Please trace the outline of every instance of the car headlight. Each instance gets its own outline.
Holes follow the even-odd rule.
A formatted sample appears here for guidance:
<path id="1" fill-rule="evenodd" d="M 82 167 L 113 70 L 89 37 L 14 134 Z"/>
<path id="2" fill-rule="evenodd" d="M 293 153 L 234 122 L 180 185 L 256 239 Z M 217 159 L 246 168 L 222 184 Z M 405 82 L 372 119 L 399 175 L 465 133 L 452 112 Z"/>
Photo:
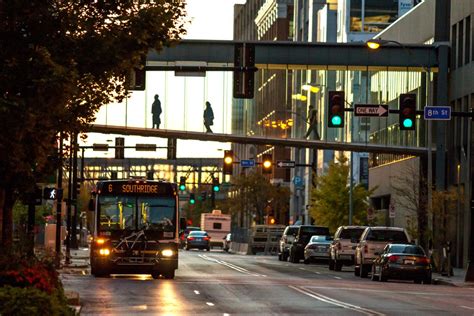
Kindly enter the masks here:
<path id="1" fill-rule="evenodd" d="M 166 257 L 170 257 L 173 256 L 173 250 L 169 249 L 166 249 L 162 251 L 162 256 Z"/>
<path id="2" fill-rule="evenodd" d="M 104 244 L 106 240 L 103 238 L 99 238 L 94 241 L 99 245 L 103 245 Z"/>
<path id="3" fill-rule="evenodd" d="M 110 250 L 106 248 L 102 248 L 99 250 L 99 254 L 103 256 L 107 256 L 110 255 Z"/>

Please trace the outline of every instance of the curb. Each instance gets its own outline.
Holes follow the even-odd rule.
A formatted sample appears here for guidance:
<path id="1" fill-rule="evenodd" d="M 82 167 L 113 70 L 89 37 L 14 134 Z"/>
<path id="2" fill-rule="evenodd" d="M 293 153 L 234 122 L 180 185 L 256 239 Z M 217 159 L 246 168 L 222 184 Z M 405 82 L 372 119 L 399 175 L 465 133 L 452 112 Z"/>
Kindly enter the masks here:
<path id="1" fill-rule="evenodd" d="M 434 280 L 433 278 L 433 283 L 431 284 L 440 285 L 445 285 L 449 286 L 458 287 L 455 283 L 450 280 L 440 279 L 435 278 Z"/>
<path id="2" fill-rule="evenodd" d="M 71 291 L 65 290 L 64 293 L 66 297 L 68 304 L 74 306 L 79 306 L 80 304 L 80 302 L 79 293 L 75 291 Z"/>

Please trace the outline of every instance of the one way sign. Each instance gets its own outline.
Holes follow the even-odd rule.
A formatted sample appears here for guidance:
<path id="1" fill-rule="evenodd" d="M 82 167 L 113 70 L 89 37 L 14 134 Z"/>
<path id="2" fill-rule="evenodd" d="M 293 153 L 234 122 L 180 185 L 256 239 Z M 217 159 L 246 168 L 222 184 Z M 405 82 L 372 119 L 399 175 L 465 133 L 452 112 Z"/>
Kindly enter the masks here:
<path id="1" fill-rule="evenodd" d="M 357 116 L 387 117 L 388 115 L 388 107 L 387 105 L 375 104 L 355 104 L 354 114 Z"/>
<path id="2" fill-rule="evenodd" d="M 295 161 L 277 161 L 276 166 L 279 168 L 294 168 L 296 164 L 295 165 Z"/>

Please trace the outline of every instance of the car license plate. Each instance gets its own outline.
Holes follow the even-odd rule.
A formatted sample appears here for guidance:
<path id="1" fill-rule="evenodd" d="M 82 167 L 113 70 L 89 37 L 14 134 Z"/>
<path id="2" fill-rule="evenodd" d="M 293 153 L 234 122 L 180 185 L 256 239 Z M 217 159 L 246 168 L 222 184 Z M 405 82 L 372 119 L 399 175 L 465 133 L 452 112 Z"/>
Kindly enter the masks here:
<path id="1" fill-rule="evenodd" d="M 196 238 L 196 241 L 201 241 L 203 239 L 199 238 Z"/>
<path id="2" fill-rule="evenodd" d="M 404 264 L 409 264 L 413 265 L 415 263 L 414 260 L 404 260 Z"/>

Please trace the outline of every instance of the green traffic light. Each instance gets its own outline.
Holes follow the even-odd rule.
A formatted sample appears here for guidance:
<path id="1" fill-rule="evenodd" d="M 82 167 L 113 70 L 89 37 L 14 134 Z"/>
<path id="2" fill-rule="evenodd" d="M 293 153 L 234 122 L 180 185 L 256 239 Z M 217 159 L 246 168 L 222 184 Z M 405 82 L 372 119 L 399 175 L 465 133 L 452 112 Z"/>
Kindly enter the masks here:
<path id="1" fill-rule="evenodd" d="M 220 190 L 219 186 L 213 186 L 213 191 L 215 192 L 219 192 Z"/>
<path id="2" fill-rule="evenodd" d="M 179 185 L 179 189 L 180 191 L 184 191 L 185 190 L 185 186 L 186 185 L 183 184 Z"/>
<path id="3" fill-rule="evenodd" d="M 409 118 L 407 118 L 403 120 L 403 127 L 405 128 L 409 128 L 413 127 L 413 120 Z"/>
<path id="4" fill-rule="evenodd" d="M 194 199 L 190 199 L 189 203 L 191 204 L 195 204 L 195 200 Z"/>
<path id="5" fill-rule="evenodd" d="M 341 116 L 336 115 L 331 118 L 331 123 L 334 125 L 332 126 L 337 126 L 341 125 L 342 121 Z"/>

